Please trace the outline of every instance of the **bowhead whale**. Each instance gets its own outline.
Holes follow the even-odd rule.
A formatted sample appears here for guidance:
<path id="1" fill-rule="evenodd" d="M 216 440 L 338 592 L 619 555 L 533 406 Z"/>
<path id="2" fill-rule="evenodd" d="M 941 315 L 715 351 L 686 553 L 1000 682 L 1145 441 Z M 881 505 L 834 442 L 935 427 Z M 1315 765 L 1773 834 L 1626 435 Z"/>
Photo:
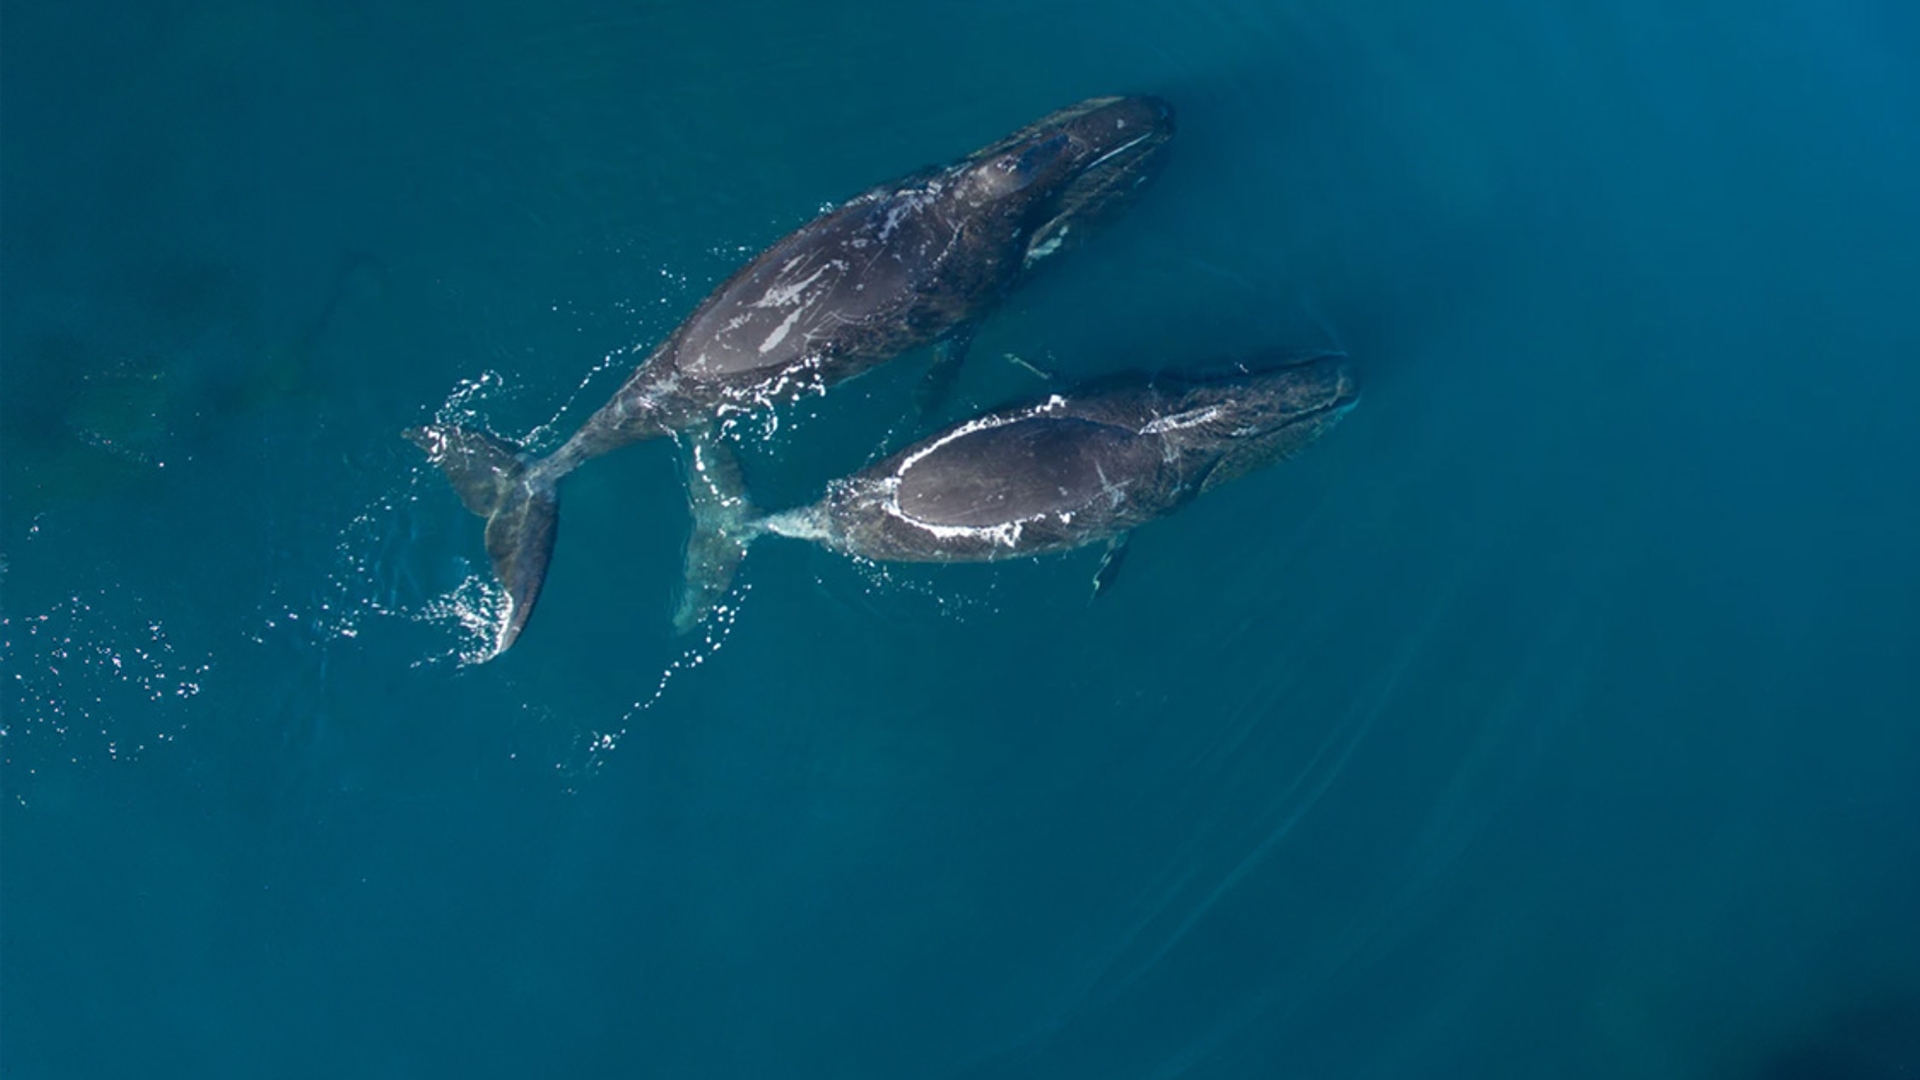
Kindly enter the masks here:
<path id="1" fill-rule="evenodd" d="M 634 442 L 686 431 L 697 433 L 732 414 L 769 408 L 827 388 L 921 345 L 947 345 L 929 381 L 951 376 L 974 326 L 1035 263 L 1059 249 L 1079 225 L 1123 207 L 1152 174 L 1173 131 L 1172 109 L 1158 98 L 1099 97 L 1059 110 L 948 166 L 928 169 L 856 196 L 786 236 L 723 282 L 642 362 L 616 393 L 551 455 L 534 460 L 503 440 L 453 425 L 429 425 L 404 432 L 446 472 L 468 510 L 486 519 L 485 547 L 509 605 L 497 631 L 495 654 L 513 644 L 533 611 L 550 559 L 557 526 L 557 484 L 582 463 Z"/>
<path id="2" fill-rule="evenodd" d="M 685 589 L 674 621 L 682 631 L 696 624 L 724 594 L 752 542 L 768 534 L 806 540 L 853 557 L 899 562 L 979 562 L 1048 554 L 1101 542 L 1110 544 L 1102 575 L 1116 562 L 1132 529 L 1177 511 L 1196 496 L 1249 471 L 1288 458 L 1322 436 L 1358 402 L 1356 382 L 1344 355 L 1285 357 L 1270 354 L 1213 377 L 1137 376 L 1115 378 L 1088 392 L 1057 394 L 1027 405 L 995 411 L 952 426 L 829 486 L 824 497 L 811 505 L 766 515 L 755 510 L 730 451 L 719 440 L 696 446 L 689 475 L 697 524 L 687 547 Z"/>

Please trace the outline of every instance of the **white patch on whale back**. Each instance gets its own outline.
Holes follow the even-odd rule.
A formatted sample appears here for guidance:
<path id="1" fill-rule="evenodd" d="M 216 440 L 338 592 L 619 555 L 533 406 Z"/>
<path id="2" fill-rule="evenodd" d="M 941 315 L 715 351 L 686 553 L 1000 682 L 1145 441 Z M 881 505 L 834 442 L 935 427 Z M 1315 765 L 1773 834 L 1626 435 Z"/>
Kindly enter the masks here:
<path id="1" fill-rule="evenodd" d="M 836 261 L 816 267 L 806 278 L 795 281 L 786 281 L 772 286 L 751 306 L 758 307 L 785 307 L 800 302 L 804 293 L 825 273 L 832 267 L 845 265 Z M 783 275 L 805 256 L 798 257 L 781 270 Z"/>
<path id="2" fill-rule="evenodd" d="M 775 329 L 759 347 L 758 351 L 764 355 L 778 346 L 786 337 L 805 310 L 804 306 L 795 308 Z"/>
<path id="3" fill-rule="evenodd" d="M 1017 412 L 991 415 L 966 422 L 904 459 L 894 473 L 896 479 L 920 460 L 955 440 L 978 431 L 989 430 L 1012 423 L 1047 415 L 1065 405 L 1067 400 L 1057 393 L 1049 396 L 1044 402 Z"/>
<path id="4" fill-rule="evenodd" d="M 888 205 L 885 219 L 876 238 L 884 245 L 904 220 L 934 202 L 942 187 L 936 181 L 918 190 L 902 191 L 893 196 Z"/>
<path id="5" fill-rule="evenodd" d="M 878 236 L 880 242 L 885 243 L 897 228 L 901 219 L 910 209 L 910 204 L 903 200 L 888 208 L 887 216 Z"/>
<path id="6" fill-rule="evenodd" d="M 943 540 L 960 539 L 980 540 L 1011 549 L 1017 546 L 1026 525 L 1054 518 L 1064 524 L 1071 521 L 1072 512 L 1045 512 L 991 526 L 964 526 L 936 524 L 911 515 L 899 505 L 898 488 L 902 477 L 914 464 L 955 440 L 971 434 L 1054 413 L 1066 404 L 1066 398 L 1054 393 L 1043 402 L 1024 410 L 980 418 L 961 425 L 905 458 L 890 476 L 881 481 L 884 496 L 881 502 L 881 509 L 890 516 L 927 534 Z"/>
<path id="7" fill-rule="evenodd" d="M 1109 479 L 1097 459 L 1094 463 L 1096 473 L 1100 480 L 1102 491 L 1108 498 L 1110 508 L 1117 509 L 1125 500 L 1126 488 L 1131 485 L 1129 481 L 1123 481 L 1117 484 Z"/>

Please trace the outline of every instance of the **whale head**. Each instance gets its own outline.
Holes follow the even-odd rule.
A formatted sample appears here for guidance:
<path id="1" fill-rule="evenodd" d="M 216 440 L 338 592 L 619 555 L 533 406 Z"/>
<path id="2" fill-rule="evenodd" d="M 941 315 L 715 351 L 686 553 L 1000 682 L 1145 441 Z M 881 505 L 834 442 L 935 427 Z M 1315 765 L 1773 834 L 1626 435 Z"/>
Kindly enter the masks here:
<path id="1" fill-rule="evenodd" d="M 1098 97 L 1058 110 L 968 157 L 955 167 L 959 175 L 956 187 L 961 199 L 973 207 L 1016 208 L 1024 220 L 1029 262 L 1057 249 L 1074 225 L 1103 217 L 1124 207 L 1156 171 L 1174 131 L 1173 109 L 1164 100 L 1148 96 Z"/>
<path id="2" fill-rule="evenodd" d="M 1201 491 L 1293 455 L 1334 427 L 1360 399 L 1356 379 L 1344 353 L 1297 356 L 1265 355 L 1237 365 L 1221 374 L 1199 377 L 1178 377 L 1162 382 L 1169 399 L 1157 425 L 1182 454 L 1206 462 Z"/>

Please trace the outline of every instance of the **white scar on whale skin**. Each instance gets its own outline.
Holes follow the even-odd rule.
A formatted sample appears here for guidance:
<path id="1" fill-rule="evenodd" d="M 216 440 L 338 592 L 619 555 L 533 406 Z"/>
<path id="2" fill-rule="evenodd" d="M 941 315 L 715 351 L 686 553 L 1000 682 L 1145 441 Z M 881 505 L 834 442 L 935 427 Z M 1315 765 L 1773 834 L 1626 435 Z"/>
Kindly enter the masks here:
<path id="1" fill-rule="evenodd" d="M 1209 405 L 1200 408 L 1158 417 L 1142 427 L 1141 432 L 1145 434 L 1157 434 L 1202 425 L 1220 416 L 1224 410 L 1219 405 Z"/>
<path id="2" fill-rule="evenodd" d="M 1110 151 L 1083 167 L 1082 172 L 1089 172 L 1111 158 L 1150 138 L 1153 132 L 1149 131 Z"/>
<path id="3" fill-rule="evenodd" d="M 886 217 L 876 239 L 884 245 L 905 218 L 911 214 L 917 214 L 930 204 L 939 193 L 942 186 L 936 182 L 928 184 L 918 191 L 901 191 L 888 208 Z"/>
<path id="4" fill-rule="evenodd" d="M 758 352 L 764 355 L 778 346 L 789 333 L 797 321 L 805 311 L 805 306 L 795 308 L 759 347 Z"/>
<path id="5" fill-rule="evenodd" d="M 836 261 L 816 267 L 805 279 L 780 284 L 769 288 L 760 299 L 754 302 L 753 307 L 786 307 L 799 301 L 803 293 L 823 274 L 834 267 L 842 267 L 846 264 Z M 793 262 L 798 262 L 807 256 L 799 256 Z"/>

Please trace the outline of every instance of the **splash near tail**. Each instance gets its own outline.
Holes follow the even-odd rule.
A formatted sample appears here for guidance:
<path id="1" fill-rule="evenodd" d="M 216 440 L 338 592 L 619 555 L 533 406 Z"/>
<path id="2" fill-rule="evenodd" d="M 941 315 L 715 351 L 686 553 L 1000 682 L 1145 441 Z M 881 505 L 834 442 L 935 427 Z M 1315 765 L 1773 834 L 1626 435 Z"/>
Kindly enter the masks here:
<path id="1" fill-rule="evenodd" d="M 719 436 L 709 433 L 688 433 L 683 444 L 693 526 L 686 548 L 682 591 L 674 616 L 675 632 L 686 633 L 698 625 L 727 595 L 736 572 L 753 541 L 765 531 L 748 494 L 736 455 Z"/>
<path id="2" fill-rule="evenodd" d="M 538 475 L 514 445 L 489 435 L 452 425 L 434 425 L 406 430 L 402 435 L 425 450 L 430 460 L 445 472 L 468 511 L 485 518 L 485 544 L 495 575 L 507 594 L 508 608 L 498 627 L 493 653 L 497 657 L 514 643 L 531 615 L 549 566 L 557 529 L 557 493 L 553 482 Z"/>

